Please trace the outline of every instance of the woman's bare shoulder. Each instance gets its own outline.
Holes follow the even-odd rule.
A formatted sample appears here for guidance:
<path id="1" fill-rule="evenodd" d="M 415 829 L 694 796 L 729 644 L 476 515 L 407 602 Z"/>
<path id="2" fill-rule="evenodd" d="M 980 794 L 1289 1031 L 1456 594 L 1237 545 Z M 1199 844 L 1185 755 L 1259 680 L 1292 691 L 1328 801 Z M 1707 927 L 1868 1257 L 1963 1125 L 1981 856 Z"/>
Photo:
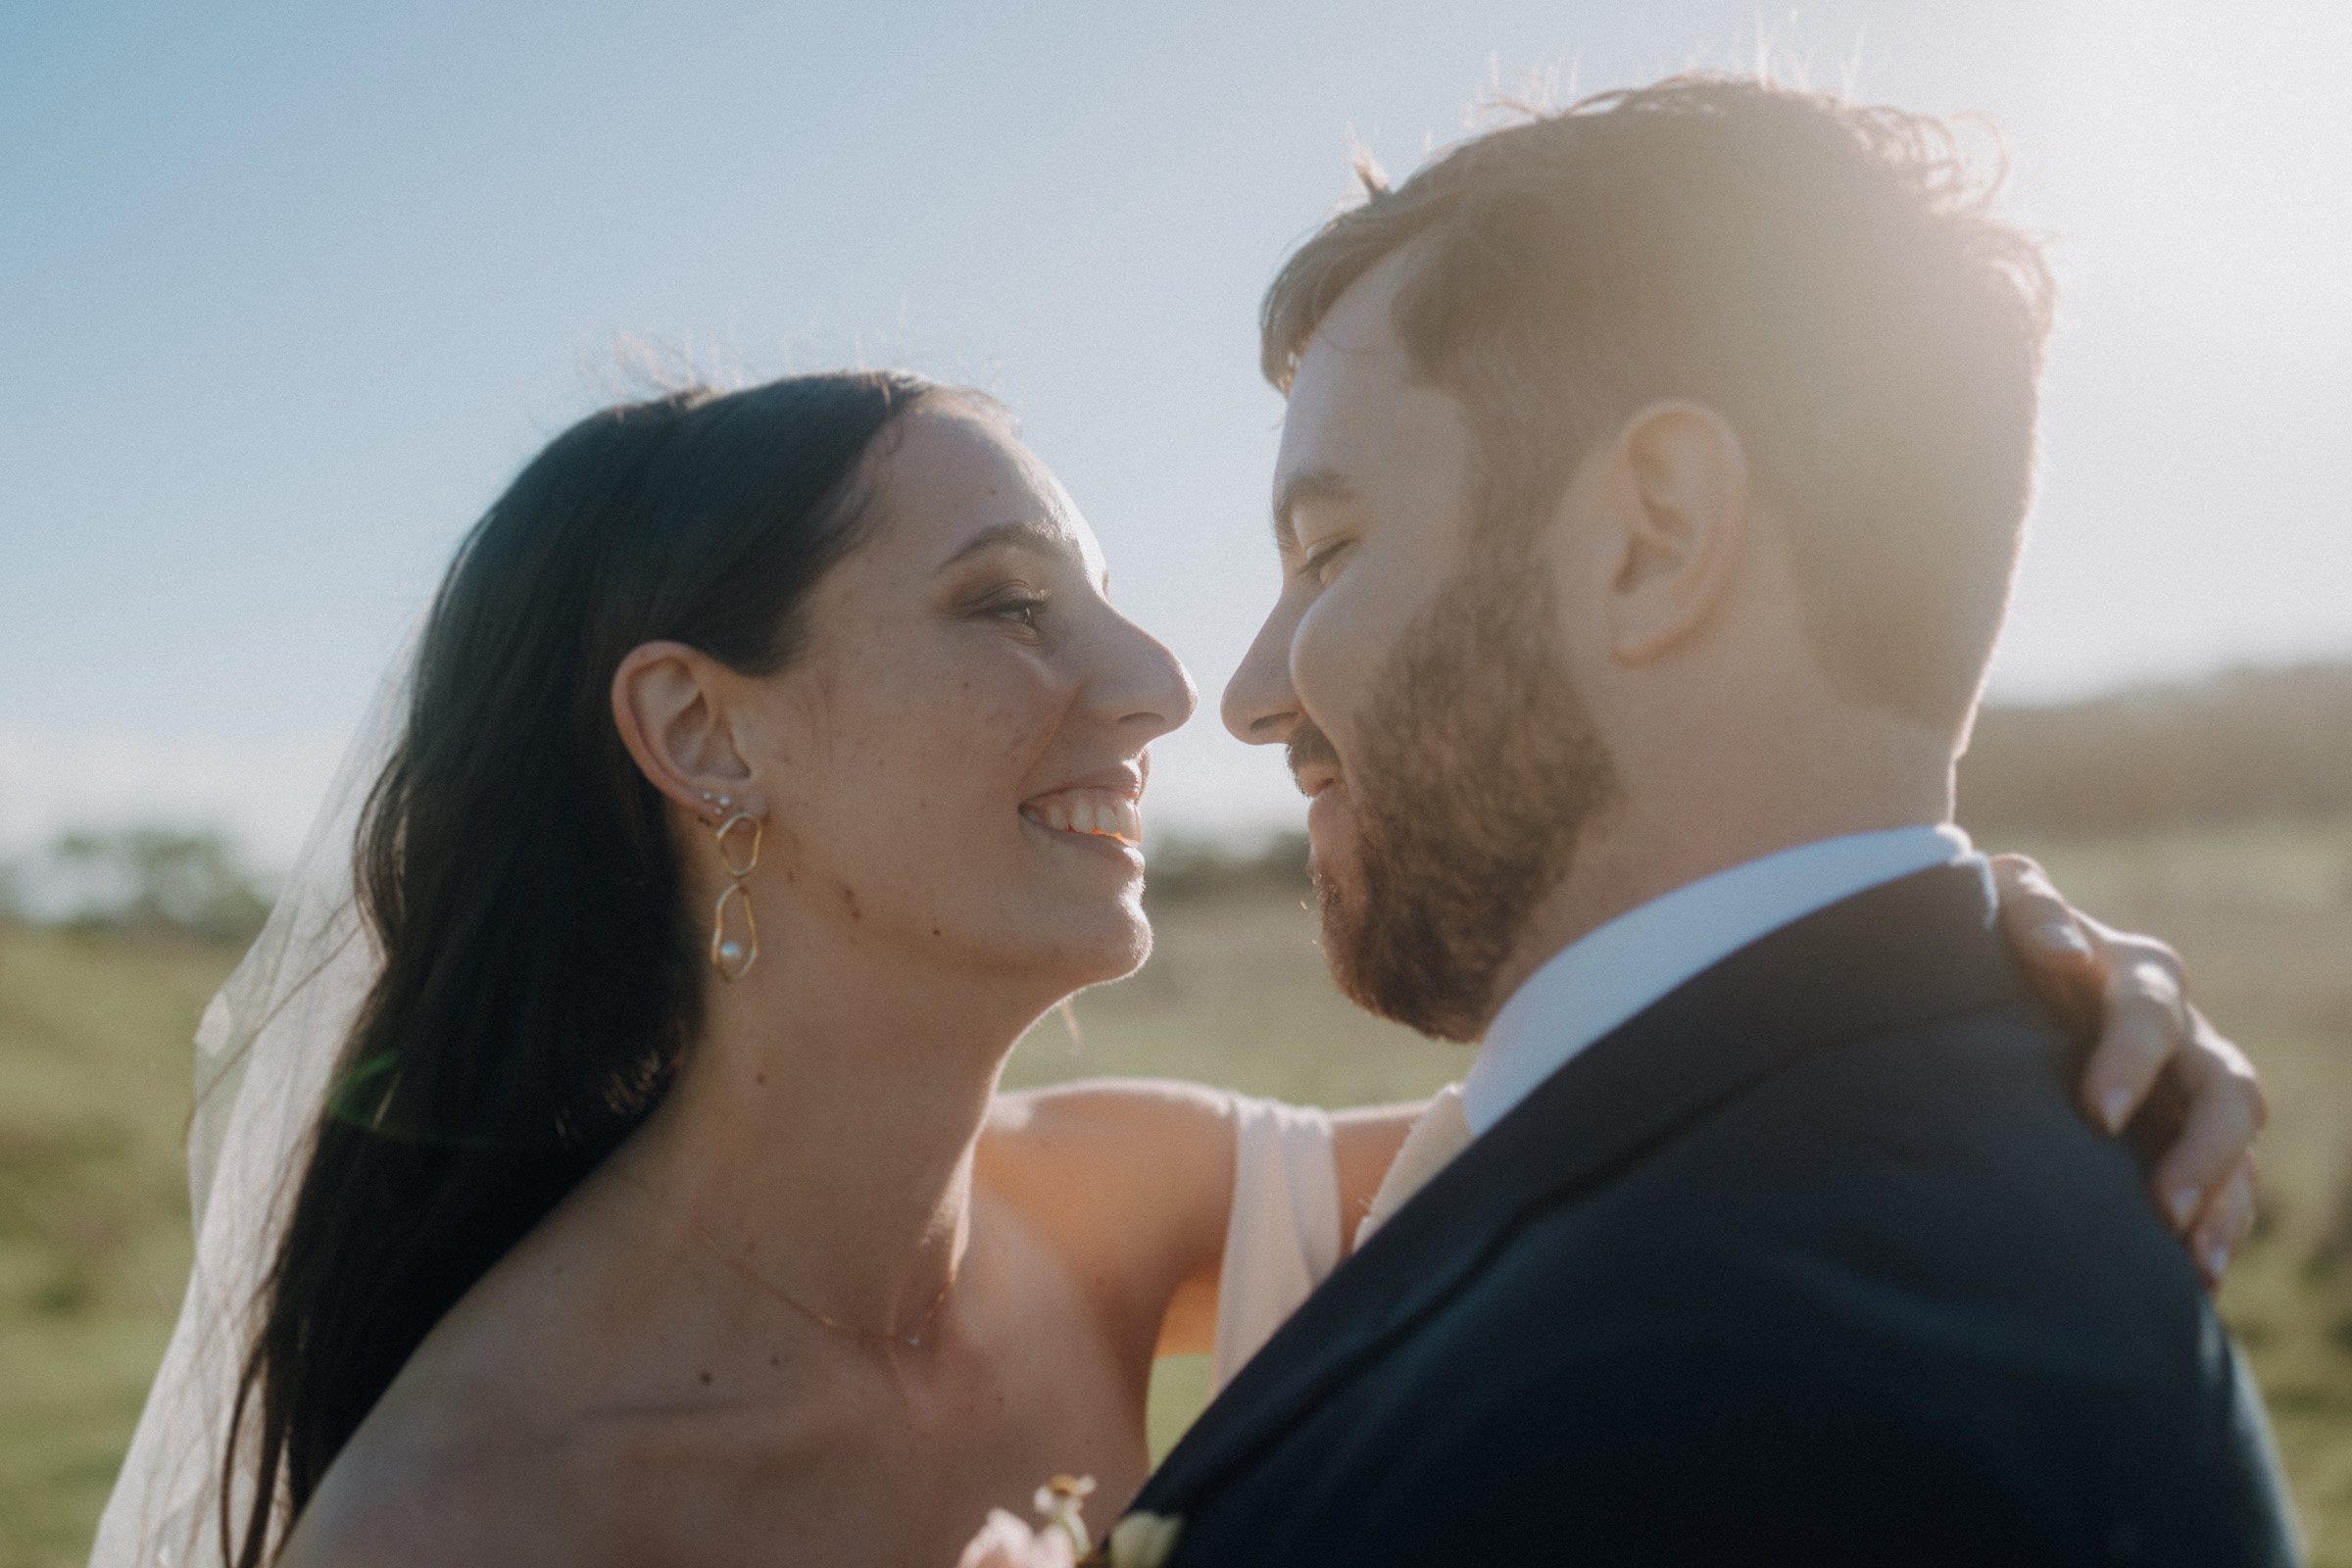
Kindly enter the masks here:
<path id="1" fill-rule="evenodd" d="M 1088 1079 L 998 1097 L 982 1135 L 974 1174 L 983 1187 L 1008 1201 L 1084 1262 L 1154 1274 L 1175 1266 L 1180 1278 L 1224 1243 L 1226 1209 L 1233 1201 L 1233 1096 L 1208 1086 L 1165 1079 Z"/>
<path id="2" fill-rule="evenodd" d="M 601 1560 L 602 1552 L 583 1553 L 575 1519 L 550 1495 L 545 1465 L 525 1457 L 516 1445 L 440 1445 L 394 1442 L 356 1442 L 334 1463 L 305 1509 L 279 1562 L 281 1568 L 423 1568 L 428 1565 L 585 1563 Z"/>
<path id="3" fill-rule="evenodd" d="M 426 1564 L 590 1564 L 614 1558 L 601 1516 L 637 1462 L 626 1441 L 638 1423 L 612 1419 L 632 1407 L 659 1415 L 665 1404 L 637 1374 L 654 1358 L 612 1354 L 621 1337 L 599 1332 L 600 1320 L 624 1303 L 561 1237 L 535 1233 L 492 1269 L 427 1335 L 331 1463 L 291 1537 L 284 1568 L 403 1568 Z"/>
<path id="4" fill-rule="evenodd" d="M 1105 1303 L 1148 1344 L 1157 1335 L 1168 1303 L 1189 1281 L 1214 1277 L 1232 1199 L 1235 1153 L 1232 1096 L 1202 1085 L 1162 1080 L 1102 1079 L 998 1096 L 979 1145 L 975 1180 L 988 1195 L 1012 1206 L 1062 1258 L 1073 1277 L 1102 1282 Z"/>
<path id="5" fill-rule="evenodd" d="M 1073 1178 L 1114 1182 L 1163 1180 L 1225 1169 L 1233 1158 L 1232 1097 L 1225 1091 L 1184 1081 L 1135 1078 L 1104 1078 L 997 1095 L 979 1146 L 982 1180 L 1013 1192 L 1040 1183 L 1056 1187 Z"/>
<path id="6" fill-rule="evenodd" d="M 755 1398 L 605 1403 L 546 1419 L 491 1405 L 466 1407 L 444 1396 L 427 1411 L 417 1399 L 377 1411 L 337 1459 L 305 1511 L 282 1561 L 283 1568 L 424 1568 L 428 1565 L 590 1568 L 701 1560 L 713 1521 L 738 1521 L 747 1496 L 760 1499 L 745 1517 L 808 1510 L 826 1478 L 836 1474 L 852 1420 L 839 1400 Z"/>

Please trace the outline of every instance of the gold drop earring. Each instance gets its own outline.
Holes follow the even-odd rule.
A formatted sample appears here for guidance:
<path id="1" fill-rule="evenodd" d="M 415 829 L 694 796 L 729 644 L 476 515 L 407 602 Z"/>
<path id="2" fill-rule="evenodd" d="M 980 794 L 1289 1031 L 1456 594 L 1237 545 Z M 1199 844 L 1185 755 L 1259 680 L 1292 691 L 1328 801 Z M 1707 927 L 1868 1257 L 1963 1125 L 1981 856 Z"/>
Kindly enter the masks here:
<path id="1" fill-rule="evenodd" d="M 722 869 L 730 881 L 714 905 L 709 961 L 723 980 L 733 983 L 748 974 L 760 956 L 759 936 L 752 902 L 746 880 L 759 864 L 764 830 L 760 819 L 746 811 L 735 810 L 730 797 L 702 797 L 712 804 L 721 819 L 713 834 Z M 746 939 L 740 943 L 727 935 L 729 906 L 739 901 Z M 738 862 L 734 837 L 747 823 L 752 831 L 748 854 Z"/>

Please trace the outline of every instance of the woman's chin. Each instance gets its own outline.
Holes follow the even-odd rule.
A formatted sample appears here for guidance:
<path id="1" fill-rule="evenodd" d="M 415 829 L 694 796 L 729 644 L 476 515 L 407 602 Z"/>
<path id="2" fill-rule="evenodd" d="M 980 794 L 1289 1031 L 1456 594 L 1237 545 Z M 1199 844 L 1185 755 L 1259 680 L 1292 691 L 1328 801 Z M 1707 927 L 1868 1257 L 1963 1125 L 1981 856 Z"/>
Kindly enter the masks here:
<path id="1" fill-rule="evenodd" d="M 1148 919 L 1138 907 L 1135 914 L 1134 937 L 1123 949 L 1116 963 L 1116 972 L 1107 974 L 1103 980 L 1112 981 L 1124 979 L 1139 971 L 1149 959 L 1153 948 L 1153 934 Z"/>
<path id="2" fill-rule="evenodd" d="M 1099 931 L 1100 944 L 1093 954 L 1095 974 L 1087 983 L 1100 984 L 1126 978 L 1139 970 L 1149 958 L 1152 950 L 1152 931 L 1138 903 L 1123 900 L 1113 930 Z"/>
<path id="3" fill-rule="evenodd" d="M 1137 900 L 1131 897 L 1104 903 L 1096 918 L 1067 919 L 1078 911 L 1064 908 L 1059 931 L 1040 946 L 1041 954 L 1047 955 L 1056 982 L 1067 992 L 1123 979 L 1139 970 L 1152 954 L 1152 930 Z"/>
<path id="4" fill-rule="evenodd" d="M 1055 987 L 1054 996 L 1122 978 L 1140 968 L 1152 952 L 1152 930 L 1142 906 L 1143 862 L 1140 855 L 1114 838 L 1074 836 L 1024 818 L 1024 845 L 1018 858 L 1002 863 L 970 905 L 958 901 L 949 932 L 959 958 L 980 957 L 998 977 L 1034 976 L 1041 986 Z"/>

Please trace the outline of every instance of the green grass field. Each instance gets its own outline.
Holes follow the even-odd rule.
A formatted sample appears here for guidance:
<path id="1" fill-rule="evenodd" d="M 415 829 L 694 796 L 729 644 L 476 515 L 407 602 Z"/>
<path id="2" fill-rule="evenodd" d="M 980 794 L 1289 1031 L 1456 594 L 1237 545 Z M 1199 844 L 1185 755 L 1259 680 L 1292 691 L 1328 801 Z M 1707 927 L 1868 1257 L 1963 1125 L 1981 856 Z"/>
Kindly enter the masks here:
<path id="1" fill-rule="evenodd" d="M 235 960 L 231 953 L 0 926 L 0 1568 L 78 1564 L 175 1310 L 187 1257 L 185 1181 L 179 1139 L 188 1102 L 189 1039 L 205 999 Z M 2255 1056 L 2273 1093 L 2261 1233 L 2233 1272 L 2223 1301 L 2267 1388 L 2317 1565 L 2352 1568 L 2352 817 L 2316 824 L 2255 825 L 2112 841 L 2028 843 L 2079 904 L 2114 921 L 2162 933 L 2189 957 L 2196 998 Z M 1020 1048 L 1007 1079 L 1015 1087 L 1101 1073 L 1169 1073 L 1332 1105 L 1416 1096 L 1460 1073 L 1468 1057 L 1357 1014 L 1331 992 L 1296 896 L 1243 892 L 1161 910 L 1159 952 L 1137 978 L 1079 999 L 1077 1041 L 1052 1017 Z M 1206 1371 L 1198 1361 L 1167 1364 L 1155 1386 L 1154 1442 L 1163 1448 L 1199 1405 Z"/>
<path id="2" fill-rule="evenodd" d="M 191 1096 L 192 1033 L 203 1004 L 236 960 L 233 953 L 0 926 L 0 1568 L 80 1563 L 178 1306 L 189 1259 L 186 1176 L 180 1142 Z"/>

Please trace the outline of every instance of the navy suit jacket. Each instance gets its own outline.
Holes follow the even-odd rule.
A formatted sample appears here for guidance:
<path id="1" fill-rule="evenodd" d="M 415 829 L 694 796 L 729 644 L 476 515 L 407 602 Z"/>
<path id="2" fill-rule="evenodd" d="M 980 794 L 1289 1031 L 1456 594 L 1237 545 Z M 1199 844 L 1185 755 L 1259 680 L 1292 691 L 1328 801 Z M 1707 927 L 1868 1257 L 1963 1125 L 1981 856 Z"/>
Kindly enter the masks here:
<path id="1" fill-rule="evenodd" d="M 2179 1244 L 2155 1218 L 2131 1148 L 2093 1132 L 2074 1107 L 2078 1048 L 2036 1005 L 1993 925 L 1993 893 L 1981 863 L 1962 862 L 1874 888 L 1775 932 L 1692 979 L 1567 1063 L 1401 1209 L 1315 1294 L 1206 1411 L 1135 1504 L 1183 1517 L 1178 1565 L 1682 1564 L 2286 1564 L 2298 1556 L 2258 1396 Z"/>

